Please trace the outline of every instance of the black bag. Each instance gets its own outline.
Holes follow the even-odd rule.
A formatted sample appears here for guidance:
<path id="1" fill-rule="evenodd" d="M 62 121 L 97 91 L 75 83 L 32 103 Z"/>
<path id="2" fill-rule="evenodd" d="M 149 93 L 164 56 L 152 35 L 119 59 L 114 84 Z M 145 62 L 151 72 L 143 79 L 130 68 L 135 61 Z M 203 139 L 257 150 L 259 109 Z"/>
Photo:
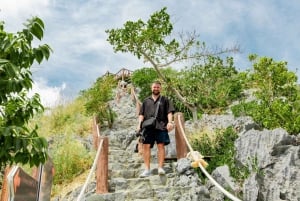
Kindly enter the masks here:
<path id="1" fill-rule="evenodd" d="M 147 128 L 147 129 L 151 128 L 155 128 L 156 126 L 156 119 L 160 103 L 161 97 L 161 95 L 159 99 L 160 100 L 158 100 L 156 109 L 154 117 L 150 117 L 150 118 L 143 121 L 142 124 L 142 129 Z"/>
<path id="2" fill-rule="evenodd" d="M 143 120 L 142 126 L 143 130 L 145 128 L 149 129 L 150 128 L 155 128 L 156 126 L 156 118 L 154 117 L 152 117 L 148 119 L 144 121 Z"/>

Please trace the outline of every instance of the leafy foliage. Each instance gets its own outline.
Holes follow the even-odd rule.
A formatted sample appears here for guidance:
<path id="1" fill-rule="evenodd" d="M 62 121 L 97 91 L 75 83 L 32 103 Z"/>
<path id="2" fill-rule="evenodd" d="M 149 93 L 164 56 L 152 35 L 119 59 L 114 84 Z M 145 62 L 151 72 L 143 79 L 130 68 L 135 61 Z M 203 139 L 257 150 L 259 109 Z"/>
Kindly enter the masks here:
<path id="1" fill-rule="evenodd" d="M 273 59 L 265 57 L 258 59 L 256 55 L 250 55 L 250 60 L 255 62 L 253 65 L 253 71 L 249 75 L 249 80 L 256 89 L 254 93 L 256 99 L 249 102 L 244 101 L 232 108 L 233 113 L 237 116 L 244 115 L 249 115 L 259 124 L 263 127 L 269 129 L 273 129 L 279 127 L 286 129 L 290 134 L 296 134 L 300 132 L 300 119 L 299 115 L 300 111 L 300 103 L 299 92 L 296 85 L 297 78 L 295 73 L 288 71 L 286 62 L 275 62 Z"/>
<path id="2" fill-rule="evenodd" d="M 197 118 L 197 114 L 198 106 L 200 106 L 188 101 L 190 100 L 183 96 L 181 91 L 172 84 L 166 75 L 162 73 L 162 68 L 167 67 L 176 62 L 185 62 L 189 60 L 197 60 L 203 59 L 210 55 L 217 55 L 225 53 L 238 51 L 237 48 L 215 51 L 209 51 L 206 47 L 205 43 L 198 41 L 196 34 L 190 34 L 185 38 L 182 34 L 180 37 L 180 42 L 175 39 L 169 38 L 174 27 L 170 21 L 170 16 L 166 11 L 166 6 L 159 11 L 152 14 L 147 22 L 140 20 L 134 22 L 129 20 L 125 23 L 123 28 L 107 30 L 109 43 L 112 45 L 115 52 L 129 52 L 136 56 L 138 59 L 142 59 L 146 62 L 150 62 L 152 66 L 156 71 L 159 78 L 163 80 L 168 87 L 173 93 L 185 108 L 188 108 L 192 114 L 195 121 Z"/>
<path id="3" fill-rule="evenodd" d="M 139 19 L 137 22 L 128 21 L 124 24 L 124 28 L 107 30 L 106 31 L 109 35 L 108 40 L 113 47 L 116 52 L 120 51 L 123 52 L 130 52 L 139 58 L 143 57 L 147 54 L 149 56 L 148 60 L 156 60 L 159 64 L 160 60 L 156 55 L 158 49 L 169 53 L 173 52 L 174 54 L 177 50 L 179 45 L 174 39 L 169 42 L 166 42 L 165 39 L 171 33 L 173 29 L 173 25 L 170 21 L 170 16 L 166 12 L 166 8 L 162 8 L 159 12 L 155 12 L 151 17 L 146 23 Z"/>
<path id="4" fill-rule="evenodd" d="M 192 139 L 191 138 L 191 142 L 193 149 L 198 151 L 204 155 L 209 157 L 208 159 L 209 165 L 206 170 L 211 173 L 214 169 L 220 166 L 228 165 L 231 174 L 234 178 L 238 180 L 242 180 L 246 178 L 249 173 L 247 167 L 241 167 L 237 168 L 234 157 L 235 157 L 235 152 L 234 141 L 239 137 L 232 127 L 228 127 L 228 128 L 224 130 L 220 130 L 215 133 L 196 133 L 197 137 Z"/>
<path id="5" fill-rule="evenodd" d="M 43 111 L 43 106 L 41 105 L 39 95 L 36 94 L 31 97 L 28 96 L 28 92 L 32 87 L 32 75 L 30 69 L 34 62 L 40 63 L 45 59 L 49 58 L 51 50 L 49 46 L 44 44 L 34 48 L 32 44 L 35 38 L 40 40 L 43 38 L 44 24 L 42 20 L 36 16 L 26 22 L 23 30 L 16 33 L 9 33 L 4 30 L 4 22 L 0 22 L 0 147 L 0 168 L 7 164 L 18 163 L 24 164 L 28 163 L 32 166 L 45 162 L 47 155 L 47 143 L 45 138 L 39 137 L 37 133 L 37 125 L 31 131 L 27 126 L 28 121 L 37 113 Z"/>
<path id="6" fill-rule="evenodd" d="M 111 128 L 114 121 L 115 115 L 115 114 L 110 107 L 108 101 L 113 99 L 113 93 L 112 89 L 116 88 L 117 84 L 117 82 L 112 75 L 109 75 L 98 78 L 97 80 L 92 87 L 87 90 L 83 91 L 82 90 L 81 96 L 86 99 L 84 100 L 86 101 L 85 106 L 87 114 L 96 116 L 101 124 L 102 126 L 106 121 L 108 126 L 110 128 Z"/>
<path id="7" fill-rule="evenodd" d="M 131 80 L 132 84 L 140 90 L 138 99 L 143 100 L 151 94 L 150 86 L 152 82 L 158 79 L 158 75 L 157 74 L 153 68 L 143 68 L 134 71 L 131 77 Z"/>
<path id="8" fill-rule="evenodd" d="M 177 86 L 181 91 L 183 96 L 187 98 L 189 102 L 193 104 L 202 109 L 202 112 L 209 113 L 210 110 L 217 108 L 227 107 L 233 100 L 235 100 L 241 96 L 242 87 L 242 83 L 239 76 L 237 71 L 234 66 L 232 58 L 227 58 L 225 65 L 221 58 L 217 57 L 209 56 L 207 61 L 203 64 L 194 65 L 190 68 L 185 69 L 179 74 L 181 75 L 178 80 Z"/>

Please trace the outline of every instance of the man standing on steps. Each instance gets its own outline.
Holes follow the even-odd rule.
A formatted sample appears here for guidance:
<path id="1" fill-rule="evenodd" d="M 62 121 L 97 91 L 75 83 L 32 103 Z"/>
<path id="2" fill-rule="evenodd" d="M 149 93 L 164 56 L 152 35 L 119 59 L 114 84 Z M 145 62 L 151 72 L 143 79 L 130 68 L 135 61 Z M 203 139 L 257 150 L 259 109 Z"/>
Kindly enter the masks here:
<path id="1" fill-rule="evenodd" d="M 139 114 L 139 118 L 138 131 L 140 131 L 143 121 L 155 116 L 155 112 L 159 103 L 159 106 L 156 118 L 157 119 L 155 128 L 145 129 L 143 133 L 144 138 L 143 143 L 143 156 L 145 168 L 144 172 L 139 177 L 147 177 L 151 175 L 150 165 L 151 153 L 151 149 L 155 143 L 157 144 L 158 156 L 158 174 L 162 175 L 166 174 L 163 168 L 165 157 L 165 148 L 164 146 L 169 144 L 170 140 L 168 132 L 174 128 L 174 124 L 172 123 L 173 115 L 175 110 L 171 101 L 166 97 L 160 95 L 162 87 L 160 82 L 156 81 L 157 82 L 152 83 L 151 87 L 152 95 L 146 98 L 143 102 Z"/>

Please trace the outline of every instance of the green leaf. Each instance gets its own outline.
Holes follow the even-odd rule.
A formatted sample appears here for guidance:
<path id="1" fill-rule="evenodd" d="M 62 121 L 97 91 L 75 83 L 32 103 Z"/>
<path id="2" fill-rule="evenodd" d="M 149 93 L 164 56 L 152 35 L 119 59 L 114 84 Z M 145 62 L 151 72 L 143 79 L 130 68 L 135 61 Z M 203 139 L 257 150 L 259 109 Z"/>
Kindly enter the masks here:
<path id="1" fill-rule="evenodd" d="M 0 59 L 0 65 L 3 65 L 9 63 L 9 60 L 5 59 Z"/>
<path id="2" fill-rule="evenodd" d="M 50 47 L 46 44 L 45 44 L 41 46 L 40 47 L 40 48 L 42 52 L 44 57 L 48 60 L 50 55 L 50 51 L 52 51 Z"/>
<path id="3" fill-rule="evenodd" d="M 41 25 L 37 23 L 34 23 L 30 31 L 32 31 L 30 32 L 40 40 L 43 38 L 43 27 L 39 26 Z"/>
<path id="4" fill-rule="evenodd" d="M 43 52 L 39 49 L 34 49 L 34 53 L 36 61 L 39 63 L 41 63 L 43 59 Z"/>

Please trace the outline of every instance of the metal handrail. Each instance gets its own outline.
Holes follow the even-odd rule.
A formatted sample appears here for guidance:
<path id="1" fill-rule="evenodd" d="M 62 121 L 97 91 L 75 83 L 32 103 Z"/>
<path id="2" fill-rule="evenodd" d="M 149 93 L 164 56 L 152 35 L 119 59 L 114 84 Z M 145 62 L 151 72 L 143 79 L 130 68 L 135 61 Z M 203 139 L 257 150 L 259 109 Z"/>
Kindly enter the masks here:
<path id="1" fill-rule="evenodd" d="M 210 181 L 224 194 L 230 199 L 234 201 L 241 201 L 241 200 L 233 195 L 229 192 L 224 189 L 205 169 L 199 161 L 198 163 L 199 167 L 201 170 Z M 196 157 L 194 156 L 194 152 L 191 146 L 188 141 L 186 136 L 182 125 L 180 119 L 180 115 L 178 115 L 178 120 L 180 129 L 183 136 L 190 151 L 191 155 L 194 161 L 195 159 L 196 161 Z"/>

